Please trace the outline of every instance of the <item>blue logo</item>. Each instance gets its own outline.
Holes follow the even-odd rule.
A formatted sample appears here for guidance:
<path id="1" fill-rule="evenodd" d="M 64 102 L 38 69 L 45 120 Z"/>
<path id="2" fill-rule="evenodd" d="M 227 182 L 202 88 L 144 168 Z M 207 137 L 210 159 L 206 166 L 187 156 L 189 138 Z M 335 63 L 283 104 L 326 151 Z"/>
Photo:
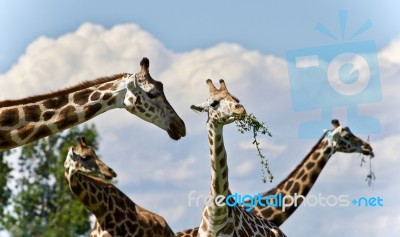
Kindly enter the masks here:
<path id="1" fill-rule="evenodd" d="M 293 195 L 284 195 L 280 193 L 273 195 L 264 196 L 260 193 L 253 195 L 247 194 L 243 195 L 236 193 L 231 194 L 227 196 L 221 195 L 214 196 L 210 195 L 206 196 L 202 195 L 194 196 L 196 191 L 192 190 L 188 195 L 188 206 L 191 207 L 193 203 L 197 208 L 202 203 L 206 206 L 216 206 L 220 207 L 227 206 L 232 207 L 236 206 L 241 207 L 247 212 L 252 211 L 254 207 L 259 206 L 264 207 L 268 206 L 278 208 L 284 212 L 291 207 L 297 207 L 301 204 L 305 207 L 313 207 L 317 206 L 326 207 L 349 207 L 351 203 L 357 207 L 384 207 L 383 198 L 379 196 L 375 197 L 367 197 L 363 196 L 358 198 L 351 199 L 349 195 L 324 195 L 320 193 L 314 195 L 310 194 L 305 196 L 295 193 Z"/>
<path id="2" fill-rule="evenodd" d="M 368 197 L 370 198 L 365 197 L 361 197 L 357 199 L 353 199 L 352 203 L 354 206 L 363 207 L 374 207 L 378 206 L 382 207 L 384 206 L 383 202 L 383 198 L 382 198 L 379 196 L 375 197 Z"/>
<path id="3" fill-rule="evenodd" d="M 382 96 L 378 65 L 376 43 L 371 40 L 353 42 L 352 40 L 372 27 L 372 23 L 368 20 L 358 28 L 359 29 L 348 37 L 346 37 L 346 33 L 347 11 L 340 11 L 339 16 L 341 32 L 341 40 L 347 39 L 348 42 L 342 42 L 335 44 L 308 48 L 296 49 L 288 51 L 286 57 L 288 68 L 293 108 L 294 112 L 300 112 L 317 110 L 321 110 L 321 119 L 317 120 L 304 122 L 299 128 L 299 138 L 316 138 L 320 137 L 323 129 L 329 128 L 330 122 L 333 118 L 333 109 L 339 107 L 345 107 L 347 110 L 347 126 L 351 127 L 354 132 L 360 134 L 379 134 L 381 130 L 380 122 L 376 118 L 359 114 L 358 109 L 358 104 L 375 103 L 382 100 Z M 326 36 L 334 40 L 339 41 L 327 28 L 320 23 L 316 24 L 316 30 Z"/>

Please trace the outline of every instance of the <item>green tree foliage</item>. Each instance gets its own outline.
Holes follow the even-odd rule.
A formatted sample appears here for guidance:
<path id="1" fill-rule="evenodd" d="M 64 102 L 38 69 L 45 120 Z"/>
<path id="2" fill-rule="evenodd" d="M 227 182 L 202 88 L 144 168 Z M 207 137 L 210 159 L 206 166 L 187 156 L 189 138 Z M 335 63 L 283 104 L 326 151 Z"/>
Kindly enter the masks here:
<path id="1" fill-rule="evenodd" d="M 17 186 L 17 191 L 12 198 L 12 210 L 6 212 L 4 216 L 4 227 L 14 236 L 44 236 L 42 237 L 51 236 L 76 236 L 87 235 L 91 228 L 89 218 L 90 214 L 80 202 L 71 194 L 64 176 L 64 163 L 69 147 L 75 145 L 77 136 L 85 136 L 87 142 L 95 148 L 98 146 L 98 134 L 94 125 L 79 128 L 77 127 L 72 128 L 65 132 L 53 135 L 22 147 L 21 154 L 19 158 L 19 171 L 15 178 Z"/>
<path id="2" fill-rule="evenodd" d="M 0 152 L 0 216 L 4 216 L 5 212 L 5 207 L 7 207 L 12 193 L 10 188 L 7 184 L 7 181 L 11 179 L 10 172 L 11 174 L 12 169 L 5 159 L 5 157 L 11 152 Z M 0 230 L 3 230 L 4 223 L 3 222 L 4 218 L 0 218 Z"/>

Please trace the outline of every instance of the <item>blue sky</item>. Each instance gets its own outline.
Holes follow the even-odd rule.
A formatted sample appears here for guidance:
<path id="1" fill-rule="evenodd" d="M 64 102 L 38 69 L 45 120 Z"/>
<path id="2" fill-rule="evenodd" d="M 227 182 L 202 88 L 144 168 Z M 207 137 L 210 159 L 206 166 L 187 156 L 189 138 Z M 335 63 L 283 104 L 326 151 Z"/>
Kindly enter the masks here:
<path id="1" fill-rule="evenodd" d="M 382 47 L 398 34 L 400 26 L 400 18 L 398 11 L 400 4 L 396 1 L 300 1 L 253 1 L 249 3 L 237 3 L 233 4 L 226 0 L 201 2 L 179 1 L 162 2 L 158 1 L 143 1 L 139 2 L 125 1 L 118 1 L 118 4 L 107 1 L 79 1 L 75 0 L 61 3 L 48 0 L 34 1 L 17 1 L 8 2 L 2 1 L 0 12 L 0 57 L 1 61 L 0 70 L 4 72 L 12 65 L 25 50 L 28 44 L 38 37 L 44 35 L 54 37 L 73 31 L 84 22 L 98 23 L 107 27 L 122 23 L 134 23 L 138 24 L 156 37 L 169 48 L 179 52 L 191 50 L 195 48 L 205 48 L 220 42 L 231 42 L 238 43 L 249 49 L 255 49 L 264 53 L 282 55 L 289 49 L 312 45 L 327 44 L 332 43 L 329 39 L 315 31 L 314 27 L 317 22 L 322 22 L 334 32 L 338 32 L 339 25 L 337 11 L 342 10 L 349 10 L 349 29 L 360 26 L 365 20 L 370 19 L 373 23 L 373 28 L 362 36 L 376 41 L 378 47 Z"/>
<path id="2" fill-rule="evenodd" d="M 355 38 L 354 42 L 373 41 L 378 48 L 372 55 L 377 58 L 382 99 L 358 106 L 360 114 L 373 116 L 379 120 L 382 130 L 377 134 L 358 134 L 355 127 L 354 132 L 365 140 L 369 136 L 376 155 L 373 165 L 377 178 L 373 188 L 368 188 L 364 180 L 368 170 L 367 166 L 359 167 L 360 157 L 356 154 L 334 154 L 309 194 L 383 197 L 385 206 L 381 208 L 346 208 L 301 207 L 280 227 L 289 236 L 394 236 L 400 232 L 400 209 L 396 197 L 400 192 L 399 188 L 393 185 L 399 183 L 398 160 L 400 138 L 398 122 L 400 118 L 399 106 L 400 44 L 400 2 L 388 1 L 305 1 L 293 3 L 288 1 L 254 1 L 250 3 L 233 3 L 226 1 L 206 1 L 201 3 L 185 1 L 117 1 L 73 1 L 60 3 L 49 1 L 0 1 L 0 98 L 19 98 L 58 89 L 98 77 L 123 72 L 137 72 L 139 60 L 144 56 L 150 57 L 152 77 L 162 81 L 168 99 L 187 125 L 188 136 L 177 142 L 170 141 L 165 132 L 121 110 L 110 111 L 91 120 L 98 126 L 101 138 L 99 155 L 118 173 L 118 187 L 140 205 L 164 216 L 175 231 L 199 225 L 202 207 L 188 207 L 188 194 L 193 190 L 200 195 L 208 194 L 210 171 L 205 124 L 206 116 L 196 114 L 189 110 L 189 106 L 203 101 L 209 96 L 204 80 L 224 78 L 231 92 L 239 98 L 249 112 L 253 112 L 259 119 L 267 122 L 274 137 L 262 139 L 263 148 L 270 160 L 275 179 L 272 184 L 262 184 L 259 161 L 251 144 L 251 136 L 239 136 L 233 125 L 227 127 L 224 132 L 230 170 L 229 176 L 232 189 L 240 193 L 256 193 L 270 189 L 286 176 L 302 159 L 315 143 L 316 139 L 303 139 L 299 137 L 299 124 L 320 116 L 320 111 L 295 111 L 286 53 L 291 50 L 345 43 L 349 42 L 348 38 L 369 19 L 373 26 Z M 333 113 L 345 124 L 347 119 L 346 106 L 333 108 Z M 314 29 L 318 22 L 339 39 L 333 40 Z M 339 11 L 347 11 L 347 22 L 342 40 Z"/>

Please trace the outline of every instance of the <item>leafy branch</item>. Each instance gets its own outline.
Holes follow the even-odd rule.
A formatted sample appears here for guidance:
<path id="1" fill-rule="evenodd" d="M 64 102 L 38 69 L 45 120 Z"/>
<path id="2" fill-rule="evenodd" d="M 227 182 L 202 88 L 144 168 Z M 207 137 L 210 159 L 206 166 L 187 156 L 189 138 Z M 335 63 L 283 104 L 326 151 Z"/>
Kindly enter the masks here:
<path id="1" fill-rule="evenodd" d="M 259 122 L 256 117 L 252 114 L 246 114 L 244 118 L 240 120 L 236 120 L 235 122 L 238 128 L 238 131 L 242 133 L 243 134 L 246 132 L 252 132 L 253 134 L 253 139 L 255 140 L 251 143 L 255 145 L 258 153 L 258 155 L 261 159 L 263 178 L 262 176 L 262 180 L 265 184 L 268 174 L 269 181 L 272 182 L 273 178 L 273 176 L 269 166 L 269 163 L 265 155 L 261 152 L 260 143 L 257 139 L 258 134 L 260 133 L 263 135 L 272 136 L 267 127 L 266 127 L 264 122 Z"/>
<path id="2" fill-rule="evenodd" d="M 372 170 L 372 165 L 371 161 L 372 157 L 369 157 L 369 172 L 366 177 L 365 181 L 367 181 L 369 188 L 372 185 L 373 181 L 377 180 L 376 179 L 375 173 Z M 362 154 L 361 157 L 361 161 L 360 166 L 364 165 L 362 164 L 365 163 L 366 163 L 365 158 Z M 368 136 L 367 141 L 369 144 L 369 138 Z"/>

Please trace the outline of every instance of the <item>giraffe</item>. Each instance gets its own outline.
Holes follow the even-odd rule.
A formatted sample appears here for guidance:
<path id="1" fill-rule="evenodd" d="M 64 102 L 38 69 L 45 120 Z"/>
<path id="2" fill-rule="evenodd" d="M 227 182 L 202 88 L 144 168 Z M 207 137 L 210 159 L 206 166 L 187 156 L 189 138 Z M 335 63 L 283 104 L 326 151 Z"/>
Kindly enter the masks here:
<path id="1" fill-rule="evenodd" d="M 296 194 L 301 195 L 305 197 L 311 189 L 320 174 L 332 155 L 336 152 L 351 153 L 360 153 L 369 156 L 374 157 L 373 149 L 369 144 L 353 134 L 348 127 L 337 127 L 338 120 L 334 119 L 332 122 L 333 126 L 332 130 L 326 131 L 306 156 L 285 179 L 280 182 L 277 186 L 270 190 L 261 194 L 261 197 L 265 198 L 271 195 L 277 196 L 282 192 L 282 196 L 287 195 L 291 195 L 292 197 Z M 284 212 L 283 212 L 281 207 L 265 205 L 265 203 L 257 203 L 251 211 L 251 213 L 268 220 L 279 226 L 283 224 L 294 212 L 300 205 L 303 200 L 299 199 L 297 205 L 292 205 L 286 208 Z M 189 229 L 177 233 L 177 236 L 182 237 L 192 237 L 197 236 L 198 227 Z M 270 200 L 270 204 L 274 204 L 274 200 Z"/>
<path id="2" fill-rule="evenodd" d="M 97 220 L 89 237 L 135 236 L 140 237 L 169 237 L 176 236 L 163 217 L 160 216 L 141 207 L 129 199 L 125 194 L 107 180 L 116 177 L 116 173 L 98 158 L 94 149 L 86 144 L 85 137 L 77 138 L 77 145 L 70 148 L 64 164 L 65 170 L 65 177 L 71 191 L 90 212 L 94 214 Z"/>
<path id="3" fill-rule="evenodd" d="M 354 135 L 351 131 L 349 127 L 335 127 L 335 122 L 339 121 L 335 119 L 331 121 L 334 126 L 332 130 L 326 131 L 306 156 L 288 176 L 279 183 L 276 187 L 269 191 L 262 193 L 261 196 L 265 198 L 271 195 L 276 195 L 276 198 L 281 193 L 282 197 L 286 195 L 291 195 L 292 197 L 301 195 L 305 197 L 311 189 L 332 155 L 336 152 L 351 153 L 358 153 L 369 156 L 374 157 L 373 150 L 369 143 Z M 258 202 L 251 212 L 256 215 L 267 219 L 279 226 L 285 222 L 294 212 L 298 207 L 302 203 L 303 199 L 299 197 L 297 205 L 291 205 L 285 208 L 284 212 L 281 207 L 272 207 Z M 271 199 L 270 204 L 275 203 Z"/>
<path id="4" fill-rule="evenodd" d="M 223 136 L 223 126 L 229 124 L 238 119 L 242 119 L 246 113 L 245 108 L 240 104 L 238 99 L 229 93 L 226 87 L 224 80 L 220 79 L 220 89 L 216 88 L 210 79 L 205 82 L 209 85 L 210 97 L 206 102 L 198 105 L 192 105 L 191 109 L 198 112 L 207 112 L 208 116 L 207 124 L 208 132 L 208 138 L 211 160 L 211 177 L 210 194 L 214 199 L 212 205 L 204 208 L 200 225 L 198 236 L 285 236 L 281 230 L 272 223 L 267 220 L 247 212 L 239 206 L 218 205 L 216 199 L 222 195 L 223 201 L 230 193 L 228 179 L 227 154 L 224 147 Z"/>
<path id="5" fill-rule="evenodd" d="M 89 81 L 58 91 L 21 99 L 0 101 L 0 151 L 18 147 L 77 125 L 111 109 L 124 108 L 131 113 L 146 121 L 154 124 L 167 132 L 172 139 L 177 140 L 185 136 L 186 132 L 185 124 L 169 103 L 164 94 L 162 83 L 153 79 L 149 72 L 149 61 L 146 57 L 140 61 L 141 71 L 135 74 L 124 73 Z"/>

